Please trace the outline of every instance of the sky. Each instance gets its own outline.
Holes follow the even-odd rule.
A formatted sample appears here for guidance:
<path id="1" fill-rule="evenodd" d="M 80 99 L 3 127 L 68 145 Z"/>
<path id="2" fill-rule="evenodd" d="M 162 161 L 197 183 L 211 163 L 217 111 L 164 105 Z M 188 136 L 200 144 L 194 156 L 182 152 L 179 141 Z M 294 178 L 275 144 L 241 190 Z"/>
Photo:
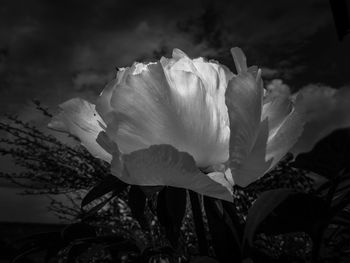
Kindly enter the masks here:
<path id="1" fill-rule="evenodd" d="M 107 0 L 93 1 L 63 0 L 59 1 L 37 0 L 2 0 L 0 4 L 0 101 L 1 113 L 17 114 L 22 118 L 42 127 L 46 126 L 46 120 L 36 113 L 30 99 L 38 99 L 53 111 L 57 110 L 57 105 L 72 97 L 81 97 L 94 102 L 106 83 L 114 77 L 117 68 L 129 66 L 135 61 L 151 61 L 164 56 L 169 57 L 173 48 L 180 48 L 191 57 L 202 56 L 217 60 L 233 69 L 233 62 L 229 52 L 231 47 L 240 46 L 246 54 L 250 65 L 256 64 L 263 69 L 263 76 L 266 84 L 277 85 L 286 85 L 294 92 L 302 92 L 309 109 L 310 121 L 295 151 L 307 151 L 319 139 L 334 129 L 350 126 L 350 107 L 346 101 L 350 101 L 350 70 L 348 62 L 350 57 L 350 35 L 339 41 L 328 0 L 317 0 L 223 1 L 186 0 L 178 1 L 123 1 Z"/>

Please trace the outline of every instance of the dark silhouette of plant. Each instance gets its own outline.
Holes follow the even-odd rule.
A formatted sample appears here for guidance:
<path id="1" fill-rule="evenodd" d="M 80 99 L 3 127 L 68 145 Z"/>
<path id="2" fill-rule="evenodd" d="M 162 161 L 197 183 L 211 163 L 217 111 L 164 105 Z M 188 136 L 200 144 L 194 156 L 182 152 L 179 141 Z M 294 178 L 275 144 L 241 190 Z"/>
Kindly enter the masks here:
<path id="1" fill-rule="evenodd" d="M 95 158 L 79 145 L 77 138 L 71 137 L 72 145 L 64 144 L 53 136 L 46 134 L 34 126 L 13 116 L 8 116 L 0 122 L 0 131 L 5 132 L 7 137 L 0 139 L 0 154 L 10 156 L 20 169 L 11 173 L 0 172 L 2 177 L 25 189 L 24 194 L 46 195 L 51 201 L 50 209 L 69 224 L 59 232 L 42 233 L 25 238 L 18 243 L 19 248 L 15 257 L 16 262 L 38 251 L 46 251 L 47 259 L 58 257 L 64 262 L 75 260 L 82 262 L 198 262 L 217 259 L 221 262 L 230 262 L 234 259 L 238 262 L 248 258 L 256 262 L 346 262 L 349 256 L 348 250 L 349 230 L 349 183 L 348 168 L 343 167 L 347 162 L 342 160 L 345 152 L 339 153 L 339 145 L 343 145 L 349 132 L 343 131 L 339 133 L 347 136 L 340 140 L 337 135 L 337 140 L 325 139 L 309 154 L 297 156 L 295 163 L 291 154 L 287 155 L 274 170 L 246 188 L 234 187 L 233 203 L 200 196 L 193 192 L 178 188 L 158 186 L 152 187 L 128 186 L 109 172 L 109 164 Z M 316 184 L 304 169 L 320 173 L 336 169 L 338 176 L 333 176 L 330 171 L 321 181 Z M 37 108 L 45 117 L 53 116 L 38 101 L 34 101 Z M 67 203 L 59 202 L 54 196 L 66 194 Z M 324 152 L 331 153 L 333 149 L 341 155 L 333 154 L 331 159 L 324 156 Z M 332 164 L 332 160 L 339 164 Z"/>

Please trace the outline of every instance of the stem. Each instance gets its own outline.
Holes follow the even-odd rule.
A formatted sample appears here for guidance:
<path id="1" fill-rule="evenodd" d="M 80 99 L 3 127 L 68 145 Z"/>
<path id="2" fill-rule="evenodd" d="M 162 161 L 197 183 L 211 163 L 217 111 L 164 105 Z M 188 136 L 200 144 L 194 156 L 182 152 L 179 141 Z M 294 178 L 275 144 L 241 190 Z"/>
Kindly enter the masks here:
<path id="1" fill-rule="evenodd" d="M 195 225 L 195 229 L 197 237 L 200 255 L 208 255 L 208 246 L 203 220 L 203 216 L 200 203 L 199 200 L 199 196 L 198 194 L 194 192 L 189 190 L 189 193 L 192 210 L 194 223 Z"/>
<path id="2" fill-rule="evenodd" d="M 319 226 L 313 240 L 312 254 L 312 258 L 311 262 L 314 263 L 318 263 L 319 261 L 320 253 L 322 245 L 323 237 L 326 225 L 327 224 L 321 224 L 323 225 Z"/>

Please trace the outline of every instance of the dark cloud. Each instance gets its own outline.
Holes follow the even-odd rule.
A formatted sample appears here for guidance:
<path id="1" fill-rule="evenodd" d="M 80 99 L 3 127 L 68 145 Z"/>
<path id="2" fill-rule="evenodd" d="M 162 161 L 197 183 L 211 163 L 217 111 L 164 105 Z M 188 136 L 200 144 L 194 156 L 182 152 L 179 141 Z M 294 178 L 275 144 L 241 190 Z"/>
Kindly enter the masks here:
<path id="1" fill-rule="evenodd" d="M 175 46 L 190 49 L 197 49 L 191 43 L 191 39 L 176 29 L 176 21 L 183 19 L 190 14 L 194 14 L 199 3 L 195 1 L 188 4 L 186 10 L 180 8 L 179 3 L 166 4 L 160 1 L 88 1 L 18 1 L 2 1 L 0 11 L 0 47 L 6 51 L 7 56 L 6 73 L 7 85 L 3 84 L 1 97 L 6 99 L 2 105 L 4 111 L 16 111 L 29 98 L 34 96 L 53 105 L 74 95 L 89 96 L 80 90 L 74 89 L 76 74 L 88 74 L 95 70 L 99 74 L 110 75 L 115 66 L 127 66 L 137 59 L 151 59 L 155 51 L 160 50 L 162 46 Z"/>
<path id="2" fill-rule="evenodd" d="M 322 82 L 333 85 L 340 85 L 347 81 L 345 76 L 348 70 L 345 57 L 349 56 L 348 40 L 340 44 L 336 37 L 328 1 L 324 0 L 308 0 L 298 4 L 291 0 L 285 1 L 250 1 L 176 1 L 169 2 L 158 1 L 79 1 L 13 0 L 2 1 L 0 9 L 0 48 L 7 53 L 7 65 L 0 64 L 1 82 L 2 111 L 17 111 L 26 100 L 33 96 L 45 101 L 51 106 L 72 96 L 81 96 L 92 99 L 102 87 L 107 75 L 111 77 L 115 66 L 120 67 L 129 65 L 135 60 L 148 60 L 169 54 L 174 47 L 183 49 L 191 56 L 207 56 L 233 67 L 232 59 L 229 54 L 229 48 L 233 46 L 241 46 L 246 52 L 250 63 L 254 63 L 277 71 L 271 78 L 279 77 L 287 80 L 290 85 L 297 88 L 310 82 Z M 92 82 L 77 89 L 77 80 L 89 75 Z M 101 77 L 98 83 L 92 75 Z"/>
<path id="3" fill-rule="evenodd" d="M 346 61 L 350 58 L 349 38 L 340 43 L 337 39 L 330 8 L 327 0 L 308 0 L 298 3 L 292 0 L 284 1 L 273 0 L 268 2 L 260 1 L 174 1 L 170 2 L 158 1 L 81 1 L 13 0 L 0 2 L 0 99 L 2 112 L 17 113 L 29 120 L 41 121 L 29 108 L 28 100 L 35 97 L 51 107 L 76 95 L 93 101 L 103 87 L 115 74 L 115 67 L 125 67 L 137 60 L 141 61 L 156 59 L 163 55 L 169 56 L 174 47 L 182 49 L 192 57 L 203 56 L 216 59 L 234 69 L 233 62 L 228 50 L 233 46 L 240 46 L 246 52 L 249 64 L 257 64 L 263 67 L 263 75 L 266 80 L 281 78 L 295 91 L 309 83 L 323 83 L 337 88 L 348 83 L 350 71 Z"/>
<path id="4" fill-rule="evenodd" d="M 196 20 L 189 20 L 188 28 L 198 41 L 206 41 L 216 48 L 220 60 L 231 66 L 234 66 L 228 55 L 228 50 L 233 44 L 242 47 L 246 52 L 250 62 L 279 72 L 267 78 L 278 77 L 287 80 L 294 91 L 311 82 L 320 82 L 338 87 L 350 81 L 348 77 L 350 70 L 346 63 L 350 57 L 350 35 L 342 42 L 338 41 L 331 11 L 328 1 L 320 0 L 308 0 L 301 3 L 293 1 L 271 1 L 267 3 L 263 1 L 231 1 L 231 3 L 221 3 L 212 7 Z M 212 30 L 202 30 L 207 26 L 204 17 L 209 17 L 216 23 L 207 27 Z"/>

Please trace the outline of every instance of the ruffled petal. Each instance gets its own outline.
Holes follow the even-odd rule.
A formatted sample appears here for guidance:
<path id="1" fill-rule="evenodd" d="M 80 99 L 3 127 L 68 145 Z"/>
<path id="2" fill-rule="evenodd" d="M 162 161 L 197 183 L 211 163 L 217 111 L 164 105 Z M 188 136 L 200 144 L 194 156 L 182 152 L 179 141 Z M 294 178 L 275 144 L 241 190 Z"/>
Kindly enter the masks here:
<path id="1" fill-rule="evenodd" d="M 234 75 L 229 69 L 224 66 L 214 62 L 208 62 L 201 58 L 197 58 L 192 61 L 196 69 L 195 73 L 201 78 L 208 92 L 215 94 L 217 90 L 224 91 L 226 90 L 228 82 Z"/>
<path id="2" fill-rule="evenodd" d="M 127 153 L 145 148 L 155 144 L 170 144 L 179 150 L 189 152 L 195 159 L 198 166 L 206 166 L 228 160 L 228 150 L 227 143 L 229 135 L 229 129 L 227 121 L 222 121 L 225 117 L 224 112 L 219 110 L 217 100 L 220 90 L 211 93 L 207 91 L 200 77 L 189 71 L 196 70 L 194 64 L 179 50 L 174 56 L 181 59 L 179 61 L 167 60 L 163 59 L 161 63 L 141 64 L 136 65 L 129 75 L 125 78 L 125 82 L 117 85 L 114 90 L 111 99 L 111 105 L 113 110 L 106 115 L 107 128 L 106 132 L 119 146 L 122 153 Z"/>
<path id="3" fill-rule="evenodd" d="M 227 108 L 225 102 L 225 93 L 227 88 L 228 82 L 232 79 L 234 75 L 229 69 L 224 66 L 217 63 L 211 62 L 205 62 L 203 58 L 193 59 L 193 63 L 197 69 L 196 74 L 202 81 L 207 93 L 210 94 L 209 98 L 211 98 L 212 108 L 218 113 L 216 113 L 219 119 L 220 125 L 220 130 L 228 132 L 225 134 L 228 144 L 229 122 Z"/>
<path id="4" fill-rule="evenodd" d="M 110 111 L 112 111 L 112 106 L 111 108 L 110 102 L 113 91 L 116 87 L 118 82 L 117 79 L 114 79 L 105 86 L 105 87 L 96 101 L 96 110 L 99 114 L 104 120 L 107 123 L 106 116 Z"/>
<path id="5" fill-rule="evenodd" d="M 111 154 L 105 151 L 96 141 L 97 138 L 100 132 L 104 130 L 105 126 L 104 122 L 95 109 L 95 105 L 88 102 L 82 99 L 78 98 L 74 98 L 63 103 L 59 106 L 61 108 L 61 112 L 52 119 L 48 126 L 49 128 L 60 131 L 69 133 L 75 136 L 80 139 L 81 143 L 92 155 L 96 157 L 104 160 L 110 162 L 112 158 Z"/>
<path id="6" fill-rule="evenodd" d="M 192 156 L 184 152 L 180 152 L 170 145 L 152 145 L 151 147 L 133 152 L 122 156 L 122 161 L 124 164 L 125 169 L 122 173 L 120 170 L 120 156 L 117 154 L 113 156 L 112 167 L 112 173 L 119 177 L 123 181 L 129 184 L 148 186 L 154 186 L 163 185 L 189 189 L 201 194 L 225 200 L 232 202 L 232 191 L 231 186 L 226 180 L 223 174 L 216 172 L 211 173 L 207 175 L 203 173 L 198 169 Z"/>
<path id="7" fill-rule="evenodd" d="M 113 92 L 116 87 L 117 89 L 117 85 L 125 82 L 125 79 L 127 75 L 130 70 L 129 68 L 120 68 L 117 73 L 117 74 L 116 78 L 109 82 L 103 90 L 98 98 L 96 102 L 96 110 L 105 122 L 107 122 L 107 114 L 113 110 L 113 109 L 110 103 Z"/>
<path id="8" fill-rule="evenodd" d="M 188 151 L 195 159 L 198 166 L 205 167 L 214 164 L 225 162 L 228 158 L 228 147 L 229 133 L 228 114 L 224 99 L 224 95 L 228 80 L 229 72 L 219 64 L 210 62 L 205 62 L 202 58 L 191 60 L 181 51 L 174 50 L 172 59 L 161 58 L 161 62 L 166 78 L 170 85 L 170 88 L 175 107 L 179 108 L 182 115 L 179 116 L 188 137 L 185 141 L 185 148 L 179 147 L 175 145 L 177 149 Z M 186 147 L 187 144 L 191 147 L 190 152 Z"/>
<path id="9" fill-rule="evenodd" d="M 119 145 L 121 152 L 126 153 L 148 147 L 153 144 L 162 143 L 173 127 L 171 115 L 173 113 L 170 109 L 170 101 L 169 88 L 162 69 L 159 64 L 149 64 L 143 70 L 136 63 L 131 70 L 124 83 L 119 83 L 114 90 L 110 101 L 113 110 L 107 114 L 107 134 Z"/>

